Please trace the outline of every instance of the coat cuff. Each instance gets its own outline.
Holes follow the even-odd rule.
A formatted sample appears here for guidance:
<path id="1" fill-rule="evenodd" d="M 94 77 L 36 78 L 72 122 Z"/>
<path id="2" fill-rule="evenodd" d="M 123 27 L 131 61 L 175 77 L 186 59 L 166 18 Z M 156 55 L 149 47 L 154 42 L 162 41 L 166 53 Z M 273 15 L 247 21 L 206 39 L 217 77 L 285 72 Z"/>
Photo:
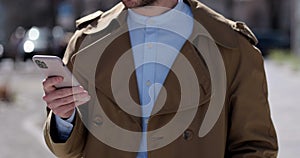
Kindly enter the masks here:
<path id="1" fill-rule="evenodd" d="M 69 138 L 64 142 L 58 142 L 58 136 L 56 127 L 55 122 L 54 115 L 51 110 L 44 126 L 44 136 L 46 143 L 49 148 L 57 157 L 72 158 L 76 157 L 80 157 L 82 154 L 85 138 L 85 128 L 80 118 L 78 111 L 76 112 L 75 117 L 74 127 Z"/>

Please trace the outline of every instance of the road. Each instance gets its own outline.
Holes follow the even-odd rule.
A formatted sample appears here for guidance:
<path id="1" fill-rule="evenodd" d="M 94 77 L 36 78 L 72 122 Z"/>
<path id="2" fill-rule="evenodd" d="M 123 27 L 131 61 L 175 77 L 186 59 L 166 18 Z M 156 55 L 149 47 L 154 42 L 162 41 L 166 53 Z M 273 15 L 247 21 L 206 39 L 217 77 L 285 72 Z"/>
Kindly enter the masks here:
<path id="1" fill-rule="evenodd" d="M 266 61 L 266 71 L 268 80 L 269 90 L 269 100 L 271 107 L 271 111 L 273 120 L 277 133 L 279 140 L 280 149 L 279 154 L 279 158 L 297 158 L 300 154 L 300 125 L 299 127 L 300 116 L 299 111 L 300 113 L 300 71 L 296 72 L 291 69 L 287 66 L 283 66 L 278 64 L 271 61 Z"/>
<path id="2" fill-rule="evenodd" d="M 42 130 L 43 123 L 45 119 L 45 104 L 41 98 L 43 94 L 41 84 L 42 78 L 38 71 L 33 67 L 32 63 L 21 63 L 17 65 L 14 70 L 11 62 L 5 62 L 0 63 L 0 85 L 7 85 L 11 89 L 14 94 L 15 102 L 9 103 L 0 102 L 0 122 L 1 126 L 0 135 L 0 158 L 21 158 L 25 157 L 32 158 L 54 158 L 53 154 L 49 152 L 43 141 Z M 265 61 L 269 88 L 269 97 L 272 116 L 278 135 L 280 147 L 279 158 L 294 158 L 300 156 L 300 127 L 298 124 L 300 120 L 300 98 L 299 94 L 300 88 L 300 72 L 294 72 L 287 67 L 279 65 L 271 61 Z"/>

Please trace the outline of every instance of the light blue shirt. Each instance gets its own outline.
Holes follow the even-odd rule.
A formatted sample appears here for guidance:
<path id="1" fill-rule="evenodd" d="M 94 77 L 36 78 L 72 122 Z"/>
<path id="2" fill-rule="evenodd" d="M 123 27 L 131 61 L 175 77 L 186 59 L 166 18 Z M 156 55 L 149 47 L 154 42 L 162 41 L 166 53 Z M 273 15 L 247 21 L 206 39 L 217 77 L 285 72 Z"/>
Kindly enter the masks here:
<path id="1" fill-rule="evenodd" d="M 143 118 L 142 125 L 142 138 L 139 153 L 137 158 L 147 158 L 147 128 L 148 120 L 151 114 L 154 104 L 164 82 L 177 56 L 183 45 L 191 34 L 193 27 L 193 21 L 191 9 L 188 5 L 179 0 L 176 6 L 171 10 L 158 16 L 149 17 L 140 15 L 129 9 L 127 20 L 130 36 L 136 72 L 139 93 L 140 103 L 142 107 L 142 114 Z M 73 117 L 65 121 L 56 116 L 57 128 L 59 132 L 61 140 L 67 140 L 72 130 L 73 126 L 71 123 L 74 118 L 74 114 Z"/>
<path id="2" fill-rule="evenodd" d="M 192 32 L 193 24 L 192 12 L 188 5 L 179 0 L 179 3 L 171 10 L 159 16 L 149 17 L 140 15 L 129 9 L 127 22 L 129 30 L 135 65 L 140 101 L 142 108 L 142 117 L 143 115 L 142 128 L 143 131 L 140 149 L 137 158 L 147 158 L 147 127 L 149 116 L 150 116 L 155 102 L 170 69 L 180 50 Z"/>

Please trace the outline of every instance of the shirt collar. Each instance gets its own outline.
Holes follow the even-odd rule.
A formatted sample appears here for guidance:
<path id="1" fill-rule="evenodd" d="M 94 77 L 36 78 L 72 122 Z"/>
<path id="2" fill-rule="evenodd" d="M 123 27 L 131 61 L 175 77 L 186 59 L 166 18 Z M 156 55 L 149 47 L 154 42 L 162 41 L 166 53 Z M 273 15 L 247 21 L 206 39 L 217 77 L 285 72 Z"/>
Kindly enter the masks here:
<path id="1" fill-rule="evenodd" d="M 183 0 L 178 0 L 178 2 L 175 7 L 168 11 L 160 15 L 156 16 L 146 16 L 139 14 L 135 12 L 131 9 L 128 9 L 128 18 L 138 24 L 146 26 L 151 26 L 155 27 L 159 25 L 162 25 L 166 23 L 170 23 L 170 21 L 174 20 L 175 17 L 176 19 L 176 14 L 178 14 L 180 12 L 184 12 L 184 5 Z"/>
<path id="2" fill-rule="evenodd" d="M 156 16 L 148 17 L 150 16 L 144 16 L 137 13 L 132 10 L 128 9 L 128 15 L 127 19 L 129 28 L 130 31 L 135 29 L 139 29 L 147 27 L 159 28 L 160 29 L 168 30 L 172 32 L 176 33 L 187 39 L 189 37 L 190 33 L 190 29 L 183 29 L 181 28 L 192 27 L 193 25 L 193 20 L 192 15 L 193 17 L 191 10 L 188 5 L 183 2 L 182 0 L 178 0 L 178 2 L 176 6 L 170 10 L 160 15 Z"/>

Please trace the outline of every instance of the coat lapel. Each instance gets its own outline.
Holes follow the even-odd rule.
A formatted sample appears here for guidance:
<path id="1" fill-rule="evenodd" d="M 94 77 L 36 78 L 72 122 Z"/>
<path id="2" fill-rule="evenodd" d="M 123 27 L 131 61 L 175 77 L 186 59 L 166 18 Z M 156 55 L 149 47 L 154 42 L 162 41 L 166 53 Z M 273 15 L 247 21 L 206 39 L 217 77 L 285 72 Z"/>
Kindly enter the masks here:
<path id="1" fill-rule="evenodd" d="M 190 92 L 183 94 L 182 91 L 182 84 L 179 80 L 177 75 L 172 71 L 170 71 L 163 85 L 167 92 L 166 96 L 167 98 L 162 109 L 156 114 L 157 116 L 162 115 L 168 114 L 175 113 L 181 110 L 187 110 L 192 108 L 196 108 L 205 104 L 210 100 L 210 79 L 208 70 L 204 61 L 199 52 L 196 50 L 194 45 L 188 40 L 183 46 L 180 53 L 184 56 L 192 67 L 193 70 L 185 70 L 195 73 L 198 80 L 199 89 L 200 97 L 199 104 L 192 101 L 196 99 L 194 94 L 190 94 Z M 182 105 L 184 107 L 179 109 L 179 105 L 181 100 L 183 96 L 188 97 L 191 102 L 187 105 Z M 163 96 L 162 91 L 161 91 L 155 104 L 154 109 L 160 107 L 159 104 L 164 101 Z M 177 69 L 174 67 L 181 67 L 182 63 L 181 64 L 182 60 L 179 60 L 179 56 L 178 56 L 170 69 Z M 195 85 L 187 85 L 190 86 L 197 86 Z M 176 73 L 182 73 L 181 71 Z M 194 84 L 191 81 L 190 84 Z"/>
<path id="2" fill-rule="evenodd" d="M 125 55 L 129 57 L 126 60 L 126 65 L 128 70 L 134 70 L 134 62 L 131 48 L 130 43 L 129 34 L 130 33 L 126 32 L 119 37 L 118 37 L 105 49 L 101 58 L 98 63 L 96 73 L 95 80 L 95 84 L 96 88 L 100 88 L 98 89 L 104 92 L 103 93 L 109 97 L 114 100 L 114 97 L 112 93 L 112 77 L 113 70 L 116 64 L 122 55 L 127 54 Z M 129 82 L 129 86 L 125 78 L 118 78 L 113 80 L 114 81 L 113 86 L 118 87 L 121 89 L 125 88 L 129 88 L 132 97 L 135 102 L 139 103 L 136 75 L 135 72 L 132 72 Z M 117 76 L 123 76 L 127 73 L 130 73 L 128 72 L 121 72 L 119 73 L 124 73 L 124 75 L 120 74 Z"/>
<path id="3" fill-rule="evenodd" d="M 85 77 L 85 78 L 89 83 L 91 87 L 95 87 L 90 91 L 95 91 L 98 100 L 105 111 L 111 108 L 101 104 L 101 100 L 98 96 L 106 96 L 114 104 L 117 109 L 121 110 L 115 99 L 115 95 L 119 94 L 112 94 L 112 75 L 115 65 L 122 56 L 125 55 L 127 56 L 126 61 L 126 66 L 128 70 L 134 70 L 134 63 L 129 34 L 127 25 L 126 20 L 127 12 L 123 11 L 116 21 L 111 23 L 115 29 L 112 33 L 111 30 L 106 31 L 94 32 L 94 30 L 87 29 L 85 33 L 86 37 L 82 44 L 82 46 L 77 53 L 73 55 L 72 60 L 74 64 L 73 68 L 73 72 Z M 130 96 L 138 105 L 140 103 L 139 99 L 136 75 L 135 71 L 133 71 L 130 77 L 129 82 L 129 86 L 123 78 L 119 78 L 114 80 L 113 86 L 119 88 L 121 91 L 129 88 Z M 130 116 L 136 123 L 140 125 L 141 123 L 140 119 L 132 115 Z M 121 98 L 126 96 L 121 94 Z M 125 101 L 121 103 L 127 104 Z M 127 72 L 119 72 L 122 73 L 129 73 Z M 118 89 L 116 92 L 118 93 Z"/>

